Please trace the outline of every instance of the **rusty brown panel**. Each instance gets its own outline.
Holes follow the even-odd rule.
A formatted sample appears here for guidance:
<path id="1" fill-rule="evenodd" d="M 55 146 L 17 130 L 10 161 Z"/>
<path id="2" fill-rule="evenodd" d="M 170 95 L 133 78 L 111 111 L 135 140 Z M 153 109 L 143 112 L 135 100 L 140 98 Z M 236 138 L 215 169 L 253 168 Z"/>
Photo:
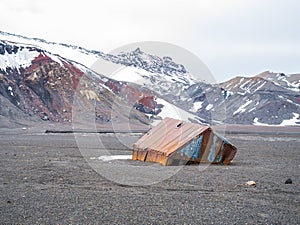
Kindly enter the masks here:
<path id="1" fill-rule="evenodd" d="M 147 153 L 147 155 L 145 161 L 152 162 L 157 162 L 158 155 L 157 157 L 158 153 L 155 151 L 149 150 Z"/>
<path id="2" fill-rule="evenodd" d="M 138 151 L 137 150 L 133 150 L 132 153 L 132 160 L 139 160 L 138 157 Z"/>
<path id="3" fill-rule="evenodd" d="M 223 153 L 222 155 L 223 148 L 222 148 L 224 144 L 223 140 L 217 136 L 215 134 L 212 130 L 207 138 L 208 141 L 201 159 L 201 162 L 219 164 L 217 163 L 222 163 Z M 209 155 L 212 154 L 212 150 L 214 154 L 212 158 L 214 160 L 209 160 Z M 213 142 L 214 139 L 216 139 L 215 144 Z M 214 149 L 211 148 L 214 147 Z M 220 157 L 222 158 L 217 158 Z"/>
<path id="4" fill-rule="evenodd" d="M 163 164 L 161 165 L 166 165 L 167 157 L 159 152 L 151 150 L 150 151 L 149 149 L 145 155 L 144 160 L 141 161 L 152 162 L 157 162 Z"/>
<path id="5" fill-rule="evenodd" d="M 203 161 L 202 160 L 203 157 L 204 159 L 206 150 L 207 149 L 210 143 L 209 143 L 212 131 L 213 130 L 209 129 L 207 130 L 202 134 L 203 136 L 202 144 L 200 150 L 199 158 L 199 162 Z"/>
<path id="6" fill-rule="evenodd" d="M 170 137 L 171 134 L 170 133 L 171 130 L 169 129 L 174 121 L 169 118 L 164 119 L 159 125 L 151 129 L 147 134 L 148 135 L 143 136 L 137 143 L 141 148 L 146 147 L 150 147 L 153 149 L 161 149 L 163 144 L 169 141 L 169 142 L 173 140 Z"/>
<path id="7" fill-rule="evenodd" d="M 177 141 L 179 135 L 177 134 L 179 130 L 177 127 L 177 129 L 175 128 L 179 121 L 173 120 L 169 118 L 168 117 L 165 123 L 164 122 L 157 126 L 158 128 L 162 127 L 156 132 L 155 130 L 151 133 L 156 136 L 152 143 L 148 143 L 151 148 L 164 153 L 170 149 L 170 146 L 176 146 L 176 139 Z"/>
<path id="8" fill-rule="evenodd" d="M 133 150 L 133 155 L 132 159 L 135 160 L 145 161 L 146 155 L 147 155 L 147 151 L 143 150 Z"/>
<path id="9" fill-rule="evenodd" d="M 235 146 L 225 143 L 223 147 L 223 156 L 222 163 L 226 165 L 230 163 L 234 157 L 237 151 L 237 148 Z"/>
<path id="10" fill-rule="evenodd" d="M 167 127 L 171 125 L 169 124 L 173 121 L 169 119 L 171 118 L 166 118 L 158 125 L 154 127 L 149 131 L 148 131 L 146 135 L 145 135 L 140 139 L 136 142 L 136 146 L 137 145 L 141 148 L 152 147 L 156 143 L 160 144 L 163 140 L 162 138 L 168 134 L 166 134 L 167 130 Z"/>
<path id="11" fill-rule="evenodd" d="M 212 143 L 214 134 L 213 133 L 211 129 L 209 130 L 203 134 L 203 140 L 201 148 L 200 158 L 200 162 L 208 163 L 209 161 L 208 162 L 207 158 L 210 152 L 210 150 Z"/>
<path id="12" fill-rule="evenodd" d="M 147 153 L 147 151 L 137 150 L 133 150 L 132 155 L 132 159 L 135 160 L 139 160 L 144 161 L 144 159 Z"/>
<path id="13" fill-rule="evenodd" d="M 185 124 L 187 125 L 183 125 L 182 130 L 180 137 L 179 137 L 173 141 L 172 145 L 170 144 L 165 147 L 166 149 L 165 153 L 166 153 L 167 157 L 169 155 L 178 149 L 179 149 L 185 146 L 192 141 L 192 139 L 200 134 L 207 129 L 209 128 L 207 127 L 202 126 L 204 127 L 198 126 L 200 127 L 187 126 L 190 124 Z"/>
<path id="14" fill-rule="evenodd" d="M 170 123 L 172 123 L 172 120 L 169 118 L 167 118 L 162 121 L 156 126 L 154 127 L 149 131 L 143 137 L 137 141 L 137 145 L 138 144 L 142 146 L 142 145 L 147 143 L 149 145 L 154 143 L 154 139 L 158 139 L 161 138 L 164 132 L 162 132 L 167 130 L 166 128 L 170 126 Z M 150 137 L 153 141 L 151 142 L 149 142 Z"/>

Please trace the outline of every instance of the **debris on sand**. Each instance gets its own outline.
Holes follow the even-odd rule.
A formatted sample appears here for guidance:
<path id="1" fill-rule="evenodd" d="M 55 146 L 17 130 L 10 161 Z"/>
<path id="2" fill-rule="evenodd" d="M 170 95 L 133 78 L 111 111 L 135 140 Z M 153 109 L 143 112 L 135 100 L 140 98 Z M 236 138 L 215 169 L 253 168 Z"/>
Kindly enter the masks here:
<path id="1" fill-rule="evenodd" d="M 256 182 L 254 181 L 249 181 L 245 183 L 245 185 L 250 186 L 256 186 Z"/>
<path id="2" fill-rule="evenodd" d="M 292 184 L 292 179 L 288 178 L 285 182 L 285 184 Z"/>
<path id="3" fill-rule="evenodd" d="M 238 187 L 249 186 L 256 187 L 256 183 L 257 184 L 255 181 L 251 180 L 249 181 L 248 181 L 242 184 L 237 184 L 234 188 Z"/>

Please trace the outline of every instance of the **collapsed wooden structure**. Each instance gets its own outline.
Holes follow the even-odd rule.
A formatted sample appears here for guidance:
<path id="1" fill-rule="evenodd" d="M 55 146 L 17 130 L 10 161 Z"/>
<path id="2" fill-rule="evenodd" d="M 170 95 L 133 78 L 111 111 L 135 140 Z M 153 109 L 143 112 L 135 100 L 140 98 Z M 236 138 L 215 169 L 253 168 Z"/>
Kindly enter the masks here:
<path id="1" fill-rule="evenodd" d="M 209 127 L 193 123 L 185 122 L 170 118 L 166 118 L 150 130 L 133 145 L 132 159 L 150 162 L 157 162 L 167 166 L 170 165 L 180 165 L 196 163 L 203 163 L 228 164 L 232 161 L 238 149 L 227 140 L 216 133 Z"/>

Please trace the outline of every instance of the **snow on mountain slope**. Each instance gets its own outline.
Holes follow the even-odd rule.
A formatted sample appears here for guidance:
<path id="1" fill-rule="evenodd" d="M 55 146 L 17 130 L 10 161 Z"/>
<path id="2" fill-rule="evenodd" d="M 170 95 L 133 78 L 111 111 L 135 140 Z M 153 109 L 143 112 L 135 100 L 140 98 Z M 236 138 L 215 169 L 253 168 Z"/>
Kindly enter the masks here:
<path id="1" fill-rule="evenodd" d="M 130 66 L 126 67 L 124 66 L 121 70 L 117 71 L 109 77 L 121 81 L 132 82 L 146 87 L 162 95 L 164 95 L 172 93 L 172 95 L 180 95 L 183 89 L 187 88 L 195 82 L 188 80 L 184 80 L 174 74 L 170 75 L 153 72 L 148 71 L 143 68 L 137 67 L 132 67 Z"/>
<path id="2" fill-rule="evenodd" d="M 179 91 L 183 90 L 185 86 L 180 82 L 171 79 L 172 75 L 159 74 L 147 71 L 145 69 L 133 67 L 123 67 L 111 75 L 112 78 L 121 82 L 130 82 L 146 87 L 155 93 L 157 92 L 155 102 L 158 104 L 163 106 L 160 111 L 156 115 L 152 115 L 152 118 L 160 118 L 170 117 L 183 120 L 190 121 L 197 121 L 205 124 L 205 120 L 198 116 L 194 112 L 189 112 L 179 107 L 174 104 L 169 102 L 164 99 L 165 95 L 170 95 L 175 92 L 172 91 L 176 89 L 176 95 L 181 96 Z M 190 85 L 184 84 L 188 87 Z M 154 121 L 154 125 L 155 123 L 158 121 Z"/>
<path id="3" fill-rule="evenodd" d="M 165 57 L 167 56 L 161 58 L 157 56 L 145 53 L 138 48 L 136 50 L 129 52 L 122 52 L 108 60 L 120 64 L 127 66 L 131 66 L 143 69 L 152 73 L 152 76 L 159 75 L 160 79 L 162 76 L 166 79 L 172 80 L 188 85 L 195 83 L 194 78 L 188 73 L 183 65 L 174 62 L 171 57 Z"/>
<path id="4" fill-rule="evenodd" d="M 94 73 L 82 65 L 45 51 L 32 45 L 1 41 L 0 44 L 0 58 L 1 62 L 0 75 L 0 97 L 9 101 L 8 110 L 0 109 L 0 116 L 7 118 L 9 120 L 13 119 L 24 120 L 31 117 L 33 121 L 49 120 L 55 122 L 68 123 L 72 123 L 73 97 L 75 94 L 81 97 L 76 101 L 81 103 L 83 119 L 88 112 L 94 109 L 94 116 L 98 123 L 106 123 L 116 120 L 121 124 L 121 119 L 130 118 L 138 124 L 149 123 L 147 117 L 135 109 L 129 108 L 128 103 L 129 99 L 117 96 L 115 92 L 105 84 L 109 79 Z M 114 110 L 119 116 L 113 118 L 110 112 L 112 105 L 116 105 Z M 129 111 L 129 115 L 125 114 Z M 14 115 L 18 115 L 17 119 Z"/>
<path id="5" fill-rule="evenodd" d="M 192 84 L 194 81 L 191 75 L 188 74 L 183 65 L 175 63 L 170 57 L 165 57 L 161 58 L 157 56 L 145 53 L 139 49 L 139 48 L 131 52 L 122 52 L 117 55 L 106 54 L 100 51 L 93 50 L 89 50 L 85 48 L 77 46 L 60 43 L 50 42 L 42 39 L 36 38 L 30 38 L 19 35 L 11 34 L 6 32 L 0 31 L 0 40 L 5 40 L 16 43 L 25 44 L 42 49 L 47 52 L 53 55 L 59 55 L 64 58 L 71 60 L 84 65 L 89 68 L 99 59 L 103 59 L 111 62 L 116 64 L 120 64 L 129 67 L 134 67 L 143 69 L 154 74 L 163 74 L 169 76 L 168 80 L 169 79 L 177 79 L 177 81 L 188 84 Z"/>
<path id="6" fill-rule="evenodd" d="M 227 121 L 232 123 L 237 120 L 241 123 L 259 125 L 263 124 L 276 125 L 300 125 L 299 121 L 294 119 L 294 113 L 300 112 L 300 94 L 299 89 L 296 84 L 300 81 L 296 80 L 294 75 L 285 75 L 282 73 L 275 73 L 265 72 L 253 77 L 237 77 L 221 84 L 220 84 L 226 91 L 230 93 L 227 99 L 226 98 Z M 288 82 L 288 78 L 292 78 L 294 83 Z M 290 123 L 286 123 L 283 121 L 290 121 Z"/>
<path id="7" fill-rule="evenodd" d="M 283 92 L 290 91 L 290 89 L 288 89 L 277 84 L 270 80 L 265 79 L 265 78 L 258 77 L 254 76 L 256 77 L 237 77 L 230 80 L 226 82 L 220 84 L 224 89 L 243 95 L 247 93 L 254 93 L 260 91 L 270 92 L 275 91 L 279 91 Z"/>
<path id="8" fill-rule="evenodd" d="M 255 76 L 258 77 L 263 78 L 263 79 L 271 81 L 278 86 L 281 86 L 293 91 L 298 92 L 300 92 L 300 74 L 292 74 L 276 73 L 268 71 L 264 71 L 266 72 L 261 73 Z"/>
<path id="9" fill-rule="evenodd" d="M 45 51 L 37 47 L 31 45 L 16 43 L 13 42 L 0 40 L 0 68 L 4 71 L 8 68 L 19 70 L 20 68 L 24 68 L 29 67 L 36 58 L 41 54 L 46 57 Z M 47 52 L 47 57 L 49 57 L 54 61 L 62 65 L 62 63 L 67 61 L 56 55 Z"/>
<path id="10" fill-rule="evenodd" d="M 146 87 L 139 88 L 125 82 L 119 82 L 112 80 L 94 72 L 82 64 L 74 61 L 63 58 L 58 55 L 55 55 L 43 50 L 35 45 L 18 43 L 6 41 L 1 41 L 0 52 L 1 65 L 0 69 L 4 75 L 11 73 L 15 77 L 22 77 L 22 79 L 28 79 L 22 73 L 27 73 L 28 69 L 34 66 L 35 69 L 42 69 L 42 71 L 49 67 L 47 63 L 57 62 L 61 67 L 74 72 L 88 75 L 90 78 L 94 77 L 93 79 L 98 80 L 98 85 L 100 89 L 102 84 L 102 86 L 113 94 L 117 94 L 133 106 L 138 103 L 137 109 L 153 112 L 152 118 L 163 118 L 164 114 L 170 107 L 182 112 L 185 111 L 165 101 L 165 105 L 159 104 L 159 108 L 155 107 L 155 100 L 151 97 L 154 93 L 147 91 Z M 131 74 L 136 75 L 133 71 L 138 70 L 143 73 L 143 77 L 137 77 L 134 79 L 130 78 L 128 81 L 133 82 L 140 78 L 145 80 L 144 77 L 150 79 L 153 75 L 153 73 L 149 72 L 142 68 L 130 67 L 126 67 L 126 70 L 131 71 Z M 85 95 L 87 99 L 97 99 L 95 92 L 91 90 L 80 90 L 80 94 Z M 40 118 L 54 119 L 54 117 L 47 115 L 53 113 L 45 109 L 38 109 L 44 112 L 40 114 Z M 180 113 L 186 115 L 184 119 L 189 120 L 189 118 L 195 121 L 200 121 L 202 120 L 195 115 L 187 115 L 190 113 Z M 99 114 L 99 117 L 105 120 L 110 120 L 109 112 Z M 48 78 L 42 78 L 47 80 L 46 85 L 48 83 L 54 87 L 56 81 L 51 81 L 43 71 L 42 74 Z M 14 94 L 12 86 L 8 86 L 6 91 L 13 96 Z M 30 79 L 36 79 L 37 81 L 41 79 L 38 74 L 34 73 Z M 149 104 L 154 106 L 152 109 L 146 109 Z M 18 90 L 16 95 L 20 96 L 20 91 Z M 47 88 L 43 86 L 38 88 L 42 89 Z M 63 85 L 69 84 L 71 82 L 67 82 Z M 61 80 L 61 76 L 56 78 Z M 154 103 L 149 103 L 149 99 Z M 122 90 L 122 94 L 120 94 L 120 90 Z M 15 86 L 14 89 L 18 89 Z M 69 89 L 65 87 L 66 90 Z"/>
<path id="11" fill-rule="evenodd" d="M 264 123 L 259 122 L 257 116 L 253 121 L 253 125 L 262 126 L 294 126 L 298 124 L 300 124 L 300 117 L 298 113 L 293 113 L 293 117 L 289 119 L 286 119 L 281 122 L 281 124 L 276 125 Z"/>
<path id="12" fill-rule="evenodd" d="M 54 55 L 60 55 L 60 56 L 76 62 L 78 62 L 88 67 L 89 67 L 99 58 L 103 55 L 103 53 L 99 51 L 85 49 L 85 48 L 80 47 L 73 45 L 69 45 L 61 43 L 49 42 L 45 40 L 37 38 L 29 38 L 24 36 L 12 34 L 6 32 L 0 31 L 0 40 L 6 40 L 12 42 L 18 43 L 22 45 L 24 44 L 32 46 L 38 48 L 42 49 L 45 51 Z"/>
<path id="13" fill-rule="evenodd" d="M 156 115 L 159 116 L 162 118 L 170 117 L 172 118 L 181 120 L 186 121 L 190 121 L 197 122 L 203 124 L 207 124 L 205 120 L 200 118 L 196 115 L 182 109 L 172 104 L 171 104 L 163 99 L 159 98 L 156 99 L 157 103 L 163 105 L 162 111 L 158 114 Z M 155 125 L 159 123 L 159 121 L 155 120 L 157 121 L 154 121 L 153 125 Z"/>
<path id="14" fill-rule="evenodd" d="M 0 69 L 5 70 L 7 66 L 18 69 L 21 67 L 27 67 L 31 65 L 31 61 L 40 54 L 36 51 L 32 51 L 32 48 L 27 47 L 23 48 L 15 45 L 15 46 L 8 45 L 5 41 L 0 41 Z M 19 49 L 19 54 L 13 54 L 11 53 L 16 53 Z"/>
<path id="15" fill-rule="evenodd" d="M 160 57 L 143 52 L 140 48 L 129 52 L 121 52 L 114 55 L 70 45 L 51 42 L 35 38 L 31 38 L 0 32 L 0 57 L 0 80 L 6 79 L 6 74 L 23 74 L 30 79 L 41 79 L 41 75 L 46 76 L 49 71 L 40 64 L 41 60 L 51 64 L 53 62 L 71 73 L 87 75 L 94 80 L 94 85 L 100 85 L 109 92 L 126 101 L 128 105 L 154 118 L 159 118 L 182 110 L 187 120 L 194 120 L 211 124 L 215 123 L 262 124 L 286 125 L 290 124 L 299 125 L 299 121 L 295 116 L 300 110 L 300 94 L 299 90 L 300 82 L 300 74 L 287 75 L 282 73 L 265 72 L 253 77 L 237 77 L 218 85 L 196 80 L 180 63 L 175 62 L 169 57 Z M 118 66 L 122 67 L 113 74 L 98 74 L 88 68 L 100 59 Z M 8 97 L 17 94 L 14 87 L 7 84 L 2 91 Z M 40 74 L 25 75 L 27 68 L 33 68 L 33 64 L 35 69 L 39 69 Z M 102 113 L 98 118 L 109 119 L 108 112 Z M 54 85 L 55 81 L 51 80 L 49 84 Z M 91 92 L 87 91 L 86 94 L 91 97 Z"/>

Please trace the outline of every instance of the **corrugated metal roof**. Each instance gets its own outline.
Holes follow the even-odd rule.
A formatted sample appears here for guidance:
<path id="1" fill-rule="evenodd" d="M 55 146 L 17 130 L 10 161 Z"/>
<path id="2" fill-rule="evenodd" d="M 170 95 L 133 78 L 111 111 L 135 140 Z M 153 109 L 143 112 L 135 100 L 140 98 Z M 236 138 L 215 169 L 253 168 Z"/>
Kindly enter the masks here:
<path id="1" fill-rule="evenodd" d="M 162 153 L 166 156 L 168 156 L 178 149 L 187 144 L 191 139 L 209 129 L 211 129 L 207 126 L 204 126 L 197 124 L 182 121 L 170 118 L 165 118 L 163 121 L 153 128 L 145 135 L 135 143 L 135 146 L 142 150 L 152 150 L 157 151 Z"/>

